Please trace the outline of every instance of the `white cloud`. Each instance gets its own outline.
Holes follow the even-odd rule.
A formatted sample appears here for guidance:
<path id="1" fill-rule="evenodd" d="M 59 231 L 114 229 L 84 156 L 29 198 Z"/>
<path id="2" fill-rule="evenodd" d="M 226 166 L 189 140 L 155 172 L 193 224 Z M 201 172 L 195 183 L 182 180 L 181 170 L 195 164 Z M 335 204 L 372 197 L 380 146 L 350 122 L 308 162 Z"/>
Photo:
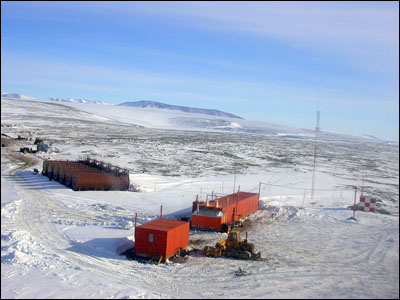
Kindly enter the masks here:
<path id="1" fill-rule="evenodd" d="M 363 70 L 382 72 L 392 74 L 398 74 L 399 32 L 399 3 L 394 1 L 360 2 L 276 1 L 246 1 L 220 2 L 216 1 L 194 2 L 187 1 L 177 2 L 134 2 L 64 2 L 58 3 L 36 2 L 32 5 L 28 2 L 18 3 L 10 3 L 5 6 L 17 6 L 25 7 L 28 12 L 33 11 L 32 18 L 66 18 L 74 17 L 79 22 L 96 16 L 111 22 L 121 23 L 125 26 L 135 26 L 138 16 L 142 17 L 146 16 L 153 17 L 155 22 L 174 22 L 185 27 L 197 27 L 205 30 L 223 32 L 252 34 L 274 41 L 278 41 L 294 48 L 304 49 L 319 54 L 327 54 L 335 57 L 340 57 L 348 64 Z"/>
<path id="2" fill-rule="evenodd" d="M 181 21 L 187 26 L 195 26 L 215 31 L 225 30 L 258 35 L 265 38 L 272 39 L 285 43 L 293 47 L 298 47 L 314 51 L 321 51 L 344 57 L 350 63 L 361 68 L 384 72 L 398 64 L 399 40 L 399 20 L 398 3 L 392 2 L 312 2 L 255 2 L 248 1 L 244 2 L 151 2 L 115 5 L 113 12 L 125 15 L 143 13 Z M 397 73 L 398 68 L 393 71 Z"/>

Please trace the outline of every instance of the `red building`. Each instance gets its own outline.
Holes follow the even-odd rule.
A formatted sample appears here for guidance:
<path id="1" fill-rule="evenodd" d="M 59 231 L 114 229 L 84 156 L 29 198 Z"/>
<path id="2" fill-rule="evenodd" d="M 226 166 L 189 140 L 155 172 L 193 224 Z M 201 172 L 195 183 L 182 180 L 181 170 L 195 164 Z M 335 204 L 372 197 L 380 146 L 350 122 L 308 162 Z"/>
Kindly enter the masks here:
<path id="1" fill-rule="evenodd" d="M 224 231 L 224 224 L 230 224 L 239 221 L 259 209 L 259 194 L 255 193 L 240 192 L 218 198 L 215 200 L 204 202 L 193 201 L 192 224 L 193 228 L 209 229 L 213 230 Z"/>
<path id="2" fill-rule="evenodd" d="M 176 254 L 181 249 L 187 249 L 189 242 L 189 231 L 190 227 L 188 222 L 160 218 L 136 227 L 135 232 L 135 243 L 134 250 L 136 255 L 145 257 L 162 256 L 164 260 L 169 258 Z"/>
<path id="3" fill-rule="evenodd" d="M 91 159 L 86 160 L 74 161 L 65 161 L 45 160 L 43 163 L 43 167 L 42 174 L 49 177 L 50 180 L 54 180 L 66 185 L 76 191 L 93 190 L 129 190 L 129 170 Z"/>

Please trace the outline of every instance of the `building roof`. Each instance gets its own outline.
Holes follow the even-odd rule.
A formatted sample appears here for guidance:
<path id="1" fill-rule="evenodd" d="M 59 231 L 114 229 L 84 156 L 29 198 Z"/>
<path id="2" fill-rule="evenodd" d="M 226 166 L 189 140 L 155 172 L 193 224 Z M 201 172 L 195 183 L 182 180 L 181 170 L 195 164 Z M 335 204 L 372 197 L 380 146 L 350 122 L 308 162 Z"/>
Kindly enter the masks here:
<path id="1" fill-rule="evenodd" d="M 146 223 L 137 227 L 139 228 L 156 230 L 163 231 L 169 231 L 182 225 L 187 223 L 189 222 L 175 220 L 169 219 L 159 218 L 152 221 Z"/>

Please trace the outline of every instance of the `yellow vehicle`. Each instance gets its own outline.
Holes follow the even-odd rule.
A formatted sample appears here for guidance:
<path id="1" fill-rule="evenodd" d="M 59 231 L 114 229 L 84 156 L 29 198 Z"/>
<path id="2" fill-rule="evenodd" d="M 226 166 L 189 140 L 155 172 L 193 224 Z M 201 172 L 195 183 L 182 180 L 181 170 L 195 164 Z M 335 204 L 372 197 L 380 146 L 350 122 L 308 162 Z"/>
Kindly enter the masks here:
<path id="1" fill-rule="evenodd" d="M 245 259 L 251 259 L 256 260 L 261 258 L 261 252 L 256 253 L 255 248 L 253 243 L 248 243 L 247 238 L 247 231 L 246 234 L 246 240 L 240 240 L 240 236 L 239 231 L 233 230 L 229 232 L 228 231 L 228 235 L 227 239 L 217 242 L 215 247 L 205 246 L 203 251 L 205 256 L 209 256 L 218 257 L 222 256 Z"/>

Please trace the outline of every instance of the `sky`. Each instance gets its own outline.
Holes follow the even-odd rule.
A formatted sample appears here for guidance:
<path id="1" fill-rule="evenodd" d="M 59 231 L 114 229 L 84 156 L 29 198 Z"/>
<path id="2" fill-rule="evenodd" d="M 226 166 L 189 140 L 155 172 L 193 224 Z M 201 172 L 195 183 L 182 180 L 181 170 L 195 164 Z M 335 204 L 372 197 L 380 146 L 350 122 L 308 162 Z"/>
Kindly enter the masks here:
<path id="1" fill-rule="evenodd" d="M 107 101 L 116 104 L 128 101 L 151 100 L 170 104 L 215 109 L 235 114 L 249 120 L 269 122 L 301 128 L 315 129 L 316 124 L 316 110 L 320 110 L 320 126 L 322 130 L 334 132 L 371 135 L 383 140 L 399 141 L 399 5 L 398 1 L 336 2 L 286 2 L 252 1 L 138 2 L 39 2 L 1 1 L 1 91 L 41 98 L 57 97 Z"/>

